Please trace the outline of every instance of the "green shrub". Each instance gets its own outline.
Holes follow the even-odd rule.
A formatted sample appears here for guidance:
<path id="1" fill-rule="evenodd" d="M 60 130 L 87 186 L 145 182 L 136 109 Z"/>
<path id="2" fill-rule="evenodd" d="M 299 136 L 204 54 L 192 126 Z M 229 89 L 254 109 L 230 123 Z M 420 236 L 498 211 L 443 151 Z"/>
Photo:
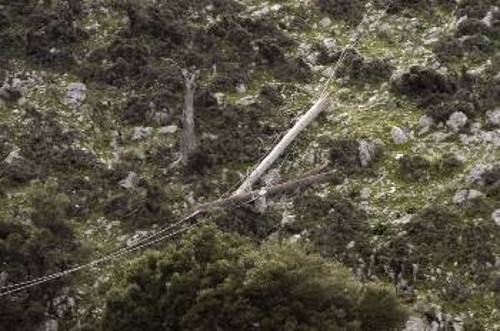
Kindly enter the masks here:
<path id="1" fill-rule="evenodd" d="M 72 231 L 67 222 L 68 197 L 63 194 L 58 194 L 49 188 L 36 187 L 29 196 L 31 224 L 17 220 L 0 219 L 0 260 L 2 265 L 0 271 L 6 274 L 6 285 L 61 271 L 78 262 L 80 249 Z M 37 330 L 47 318 L 48 308 L 52 300 L 61 293 L 62 287 L 67 284 L 67 280 L 55 280 L 5 297 L 0 299 L 0 330 L 22 331 L 27 330 Z"/>
<path id="2" fill-rule="evenodd" d="M 330 263 L 318 256 L 307 254 L 298 247 L 285 244 L 269 244 L 256 249 L 244 238 L 223 233 L 212 226 L 204 226 L 174 246 L 161 253 L 152 253 L 137 261 L 127 275 L 125 284 L 116 286 L 108 295 L 107 303 L 101 326 L 102 330 L 268 330 L 390 330 L 403 326 L 407 314 L 391 290 L 374 284 L 364 286 L 355 280 L 349 272 L 338 264 Z"/>

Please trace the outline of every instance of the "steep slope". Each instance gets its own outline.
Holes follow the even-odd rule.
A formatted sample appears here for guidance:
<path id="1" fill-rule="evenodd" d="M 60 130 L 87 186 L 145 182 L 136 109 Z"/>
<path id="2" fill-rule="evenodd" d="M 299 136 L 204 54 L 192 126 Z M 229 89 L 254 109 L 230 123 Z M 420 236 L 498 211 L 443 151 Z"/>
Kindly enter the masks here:
<path id="1" fill-rule="evenodd" d="M 495 0 L 460 1 L 367 1 L 319 0 L 247 1 L 213 0 L 125 1 L 103 0 L 35 1 L 0 1 L 0 76 L 3 85 L 0 91 L 0 254 L 0 286 L 44 275 L 100 256 L 137 240 L 156 228 L 176 222 L 194 202 L 209 201 L 228 194 L 318 96 L 343 53 L 346 59 L 328 88 L 335 92 L 333 106 L 305 131 L 267 177 L 269 182 L 293 178 L 324 164 L 341 172 L 344 183 L 324 185 L 268 201 L 265 209 L 251 206 L 217 212 L 210 217 L 221 227 L 260 240 L 280 239 L 307 242 L 326 258 L 342 262 L 364 280 L 378 279 L 393 284 L 416 312 L 442 327 L 479 324 L 486 330 L 500 330 L 500 265 L 500 11 Z M 0 325 L 25 330 L 46 323 L 49 327 L 57 322 L 62 330 L 100 317 L 106 292 L 128 267 L 128 258 L 118 258 L 110 268 L 95 268 L 0 301 L 3 314 Z M 169 167 L 177 158 L 184 91 L 182 69 L 201 71 L 195 102 L 199 152 L 185 170 Z"/>

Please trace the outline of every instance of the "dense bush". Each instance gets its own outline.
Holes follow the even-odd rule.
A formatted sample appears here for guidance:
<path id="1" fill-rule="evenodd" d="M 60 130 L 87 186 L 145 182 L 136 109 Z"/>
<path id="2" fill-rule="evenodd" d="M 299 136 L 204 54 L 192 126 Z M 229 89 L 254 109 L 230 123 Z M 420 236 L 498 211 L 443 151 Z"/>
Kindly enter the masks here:
<path id="1" fill-rule="evenodd" d="M 362 286 L 343 267 L 326 261 L 315 255 L 308 255 L 295 246 L 274 244 L 257 249 L 241 238 L 222 233 L 212 226 L 205 226 L 163 253 L 152 253 L 136 262 L 127 275 L 126 283 L 110 292 L 101 326 L 102 330 L 279 330 L 394 330 L 403 326 L 406 316 L 405 311 L 390 289 L 373 284 Z"/>
<path id="2" fill-rule="evenodd" d="M 479 219 L 475 223 L 463 219 L 460 214 L 448 207 L 436 205 L 432 205 L 421 211 L 412 218 L 410 222 L 403 225 L 401 235 L 396 237 L 384 248 L 379 252 L 377 265 L 384 268 L 389 267 L 396 277 L 412 282 L 417 279 L 426 282 L 424 275 L 437 266 L 449 266 L 455 264 L 461 271 L 462 275 L 480 277 L 490 272 L 495 264 L 495 253 L 498 249 L 495 239 L 499 233 L 498 227 L 490 220 Z M 453 252 L 451 259 L 449 252 Z"/>
<path id="3" fill-rule="evenodd" d="M 78 16 L 81 12 L 80 0 L 61 1 L 51 6 L 32 0 L 23 0 L 21 1 L 1 1 L 2 13 L 0 19 L 0 41 L 2 45 L 0 54 L 9 57 L 24 55 L 35 63 L 46 65 L 66 65 L 74 62 L 74 57 L 71 47 L 74 44 L 83 40 L 87 37 L 85 32 L 78 26 L 77 21 Z"/>
<path id="4" fill-rule="evenodd" d="M 38 277 L 63 270 L 78 262 L 79 246 L 67 221 L 67 212 L 69 200 L 64 194 L 58 194 L 51 189 L 39 187 L 33 190 L 29 198 L 31 211 L 29 215 L 33 225 L 23 223 L 18 220 L 0 219 L 0 255 L 2 278 L 5 277 L 6 285 Z M 61 280 L 55 280 L 42 286 L 38 286 L 0 299 L 0 329 L 14 331 L 35 330 L 44 322 L 51 307 L 51 300 L 61 293 L 61 289 L 67 281 Z"/>
<path id="5" fill-rule="evenodd" d="M 356 207 L 352 202 L 344 198 L 327 197 L 323 198 L 311 194 L 307 194 L 298 198 L 295 203 L 295 211 L 297 215 L 297 221 L 285 226 L 285 230 L 289 233 L 300 233 L 304 230 L 308 230 L 307 238 L 321 255 L 325 257 L 332 257 L 351 268 L 357 268 L 361 264 L 367 261 L 372 250 L 369 241 L 370 228 L 367 220 L 368 218 L 365 212 Z"/>
<path id="6" fill-rule="evenodd" d="M 357 22 L 361 20 L 363 15 L 364 9 L 365 0 L 317 0 L 317 4 L 319 8 L 329 14 L 333 17 L 353 22 Z"/>
<path id="7" fill-rule="evenodd" d="M 418 181 L 424 181 L 428 179 L 430 175 L 430 171 L 432 166 L 431 162 L 423 157 L 419 156 L 411 156 L 405 155 L 398 160 L 399 164 L 399 169 L 402 176 L 406 179 Z"/>

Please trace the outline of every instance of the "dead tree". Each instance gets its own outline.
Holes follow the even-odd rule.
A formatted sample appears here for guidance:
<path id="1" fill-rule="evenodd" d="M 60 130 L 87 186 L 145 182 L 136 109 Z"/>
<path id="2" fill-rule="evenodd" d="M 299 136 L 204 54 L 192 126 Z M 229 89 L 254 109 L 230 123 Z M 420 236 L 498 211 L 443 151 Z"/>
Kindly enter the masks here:
<path id="1" fill-rule="evenodd" d="M 187 166 L 188 162 L 196 152 L 197 148 L 194 118 L 194 95 L 196 88 L 196 80 L 198 75 L 198 71 L 190 72 L 183 68 L 182 73 L 184 77 L 185 85 L 185 101 L 182 119 L 182 129 L 180 143 L 180 159 L 178 160 L 183 166 Z"/>

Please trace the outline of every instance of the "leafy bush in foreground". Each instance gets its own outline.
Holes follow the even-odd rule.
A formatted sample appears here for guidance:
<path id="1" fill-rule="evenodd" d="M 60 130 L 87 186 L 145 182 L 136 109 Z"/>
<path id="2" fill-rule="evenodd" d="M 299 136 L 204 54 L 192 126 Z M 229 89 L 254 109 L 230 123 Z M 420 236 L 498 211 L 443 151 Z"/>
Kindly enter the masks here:
<path id="1" fill-rule="evenodd" d="M 407 314 L 391 290 L 376 284 L 362 285 L 344 268 L 337 264 L 330 263 L 318 256 L 305 253 L 296 246 L 273 244 L 255 248 L 244 238 L 223 233 L 212 226 L 205 226 L 162 253 L 152 253 L 137 261 L 127 275 L 125 284 L 117 286 L 108 295 L 107 305 L 101 325 L 101 330 L 317 330 L 395 330 L 403 325 Z"/>

